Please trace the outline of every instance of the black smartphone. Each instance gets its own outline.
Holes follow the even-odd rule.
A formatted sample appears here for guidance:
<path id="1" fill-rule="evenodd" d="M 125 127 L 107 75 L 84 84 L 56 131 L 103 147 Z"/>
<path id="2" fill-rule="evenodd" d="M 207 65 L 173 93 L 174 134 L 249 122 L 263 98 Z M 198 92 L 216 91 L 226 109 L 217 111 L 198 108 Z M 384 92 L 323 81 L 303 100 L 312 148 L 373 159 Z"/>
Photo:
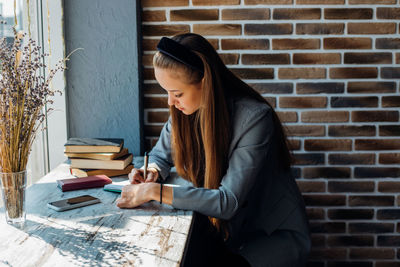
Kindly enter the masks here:
<path id="1" fill-rule="evenodd" d="M 72 209 L 85 206 L 94 204 L 102 202 L 98 198 L 88 195 L 83 195 L 77 197 L 51 202 L 47 204 L 49 208 L 51 208 L 57 211 L 63 211 Z"/>

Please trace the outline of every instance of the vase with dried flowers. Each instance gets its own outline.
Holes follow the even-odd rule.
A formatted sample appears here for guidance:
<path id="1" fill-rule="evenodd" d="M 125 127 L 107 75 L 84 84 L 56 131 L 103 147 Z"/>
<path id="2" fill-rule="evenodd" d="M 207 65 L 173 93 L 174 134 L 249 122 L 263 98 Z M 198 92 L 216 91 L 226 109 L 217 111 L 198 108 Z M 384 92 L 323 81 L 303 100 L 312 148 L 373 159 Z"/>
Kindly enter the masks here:
<path id="1" fill-rule="evenodd" d="M 61 93 L 61 91 L 51 89 L 50 83 L 57 72 L 65 70 L 65 59 L 60 60 L 53 69 L 49 70 L 47 76 L 41 74 L 45 67 L 45 60 L 48 54 L 42 53 L 41 48 L 32 38 L 25 38 L 26 34 L 19 32 L 13 26 L 14 40 L 10 45 L 3 36 L 0 40 L 0 176 L 6 219 L 8 223 L 18 227 L 23 227 L 25 220 L 25 191 L 27 180 L 27 174 L 26 170 L 28 159 L 35 136 L 45 118 L 45 112 L 49 112 L 48 104 L 53 104 L 51 98 L 56 93 Z"/>

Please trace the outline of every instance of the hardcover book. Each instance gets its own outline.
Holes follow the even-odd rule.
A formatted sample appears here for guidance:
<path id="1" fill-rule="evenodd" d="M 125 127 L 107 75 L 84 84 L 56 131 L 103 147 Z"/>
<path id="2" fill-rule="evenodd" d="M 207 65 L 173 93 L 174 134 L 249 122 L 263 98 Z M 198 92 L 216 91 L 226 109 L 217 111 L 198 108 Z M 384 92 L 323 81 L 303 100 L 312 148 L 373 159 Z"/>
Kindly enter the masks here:
<path id="1" fill-rule="evenodd" d="M 107 175 L 108 177 L 112 177 L 126 175 L 130 173 L 134 166 L 131 164 L 124 169 L 122 170 L 98 169 L 88 169 L 70 168 L 70 170 L 71 174 L 78 177 L 85 177 L 95 175 Z"/>
<path id="2" fill-rule="evenodd" d="M 119 158 L 129 153 L 127 148 L 123 148 L 119 153 L 78 153 L 68 152 L 64 153 L 67 157 L 72 158 L 83 158 L 90 159 L 107 160 L 111 160 Z"/>
<path id="3" fill-rule="evenodd" d="M 57 180 L 57 184 L 58 186 L 63 192 L 68 191 L 82 189 L 94 188 L 99 187 L 103 187 L 104 185 L 112 183 L 112 181 L 108 176 L 104 175 L 94 175 L 96 176 L 92 176 L 81 178 L 74 178 Z"/>
<path id="4" fill-rule="evenodd" d="M 133 154 L 128 154 L 118 159 L 112 160 L 103 160 L 87 159 L 71 158 L 70 161 L 71 161 L 70 168 L 75 168 L 96 169 L 103 169 L 120 170 L 124 170 L 128 165 L 132 163 L 133 158 Z"/>
<path id="5" fill-rule="evenodd" d="M 64 146 L 65 146 L 65 153 L 71 152 L 84 153 L 116 153 L 120 152 L 123 146 L 124 140 L 120 138 L 69 138 L 67 142 Z"/>

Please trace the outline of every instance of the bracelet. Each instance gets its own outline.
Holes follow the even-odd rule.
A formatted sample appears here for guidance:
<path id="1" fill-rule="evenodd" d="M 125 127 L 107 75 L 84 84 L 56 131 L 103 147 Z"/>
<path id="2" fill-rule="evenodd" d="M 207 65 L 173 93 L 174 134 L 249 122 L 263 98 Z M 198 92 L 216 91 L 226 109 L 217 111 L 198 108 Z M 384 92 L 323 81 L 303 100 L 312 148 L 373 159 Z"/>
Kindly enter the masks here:
<path id="1" fill-rule="evenodd" d="M 164 184 L 160 183 L 160 199 L 159 203 L 162 204 L 162 195 L 163 185 Z"/>

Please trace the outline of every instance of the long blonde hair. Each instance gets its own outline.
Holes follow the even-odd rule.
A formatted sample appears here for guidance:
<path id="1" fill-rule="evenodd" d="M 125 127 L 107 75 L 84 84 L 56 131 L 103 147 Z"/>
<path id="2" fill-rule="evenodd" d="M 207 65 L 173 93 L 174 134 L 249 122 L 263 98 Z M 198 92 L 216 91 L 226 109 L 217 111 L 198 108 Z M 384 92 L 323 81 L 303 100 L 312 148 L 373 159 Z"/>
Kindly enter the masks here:
<path id="1" fill-rule="evenodd" d="M 153 59 L 154 67 L 171 70 L 182 73 L 187 84 L 194 84 L 202 82 L 201 102 L 200 107 L 196 112 L 190 115 L 185 115 L 173 106 L 169 107 L 172 120 L 172 134 L 171 141 L 174 164 L 179 175 L 192 182 L 195 186 L 211 189 L 217 189 L 220 185 L 222 179 L 226 172 L 228 165 L 229 146 L 231 139 L 231 126 L 226 98 L 230 96 L 249 96 L 269 105 L 259 93 L 243 82 L 227 69 L 211 44 L 200 35 L 188 33 L 175 36 L 171 38 L 197 53 L 203 62 L 204 68 L 204 73 L 195 70 L 160 52 L 156 53 Z M 278 121 L 279 127 L 274 131 L 281 131 L 283 145 L 288 157 L 281 163 L 286 164 L 285 168 L 290 167 L 289 152 L 286 145 L 286 140 L 279 119 L 273 111 L 273 119 Z M 209 217 L 210 221 L 219 231 L 223 231 L 226 238 L 228 234 L 226 224 L 223 220 Z"/>

